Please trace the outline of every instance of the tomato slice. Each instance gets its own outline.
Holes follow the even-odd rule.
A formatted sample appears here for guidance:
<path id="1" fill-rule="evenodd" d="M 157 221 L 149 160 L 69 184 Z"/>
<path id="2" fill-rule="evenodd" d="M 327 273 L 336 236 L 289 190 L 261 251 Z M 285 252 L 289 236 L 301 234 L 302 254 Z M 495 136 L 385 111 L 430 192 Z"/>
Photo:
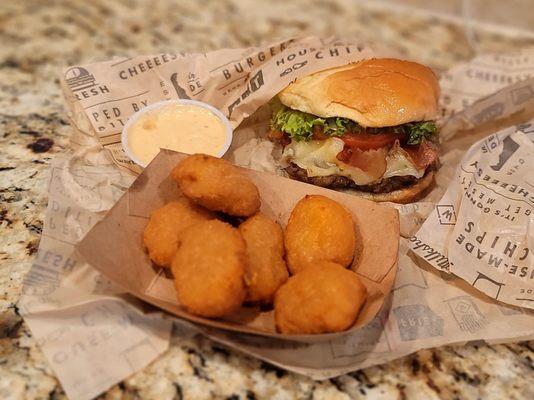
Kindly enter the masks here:
<path id="1" fill-rule="evenodd" d="M 341 137 L 341 138 L 349 148 L 357 148 L 364 151 L 366 150 L 377 149 L 393 144 L 397 140 L 401 140 L 406 136 L 402 133 L 398 133 L 392 132 L 390 133 L 371 134 L 365 133 L 347 133 Z"/>

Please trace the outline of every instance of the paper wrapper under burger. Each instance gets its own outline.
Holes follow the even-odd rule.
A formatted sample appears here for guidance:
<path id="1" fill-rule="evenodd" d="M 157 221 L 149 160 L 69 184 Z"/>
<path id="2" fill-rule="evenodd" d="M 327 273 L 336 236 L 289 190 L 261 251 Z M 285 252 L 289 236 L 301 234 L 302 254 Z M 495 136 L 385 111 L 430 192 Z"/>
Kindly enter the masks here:
<path id="1" fill-rule="evenodd" d="M 285 226 L 291 210 L 300 199 L 309 194 L 321 194 L 339 202 L 349 210 L 355 223 L 358 250 L 350 268 L 360 277 L 368 292 L 368 297 L 353 327 L 347 331 L 334 334 L 312 335 L 281 335 L 276 332 L 273 311 L 261 311 L 257 308 L 245 307 L 223 319 L 213 320 L 194 316 L 185 311 L 178 303 L 172 279 L 166 275 L 164 270 L 153 267 L 143 247 L 142 234 L 152 210 L 182 195 L 176 184 L 169 176 L 172 169 L 185 155 L 164 149 L 138 178 L 102 221 L 91 230 L 77 247 L 82 256 L 92 265 L 110 279 L 134 295 L 179 317 L 214 327 L 243 332 L 310 342 L 330 339 L 358 329 L 371 321 L 382 307 L 395 279 L 399 241 L 399 223 L 398 212 L 394 209 L 338 192 L 306 184 L 266 173 L 243 169 L 260 190 L 262 201 L 261 212 Z"/>

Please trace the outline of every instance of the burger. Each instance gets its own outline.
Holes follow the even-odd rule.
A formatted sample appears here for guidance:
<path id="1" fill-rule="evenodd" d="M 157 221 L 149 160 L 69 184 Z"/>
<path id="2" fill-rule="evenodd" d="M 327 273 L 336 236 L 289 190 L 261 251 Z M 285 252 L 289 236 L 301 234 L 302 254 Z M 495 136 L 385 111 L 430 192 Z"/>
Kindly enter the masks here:
<path id="1" fill-rule="evenodd" d="M 438 111 L 438 100 L 440 91 L 437 78 L 431 69 L 418 63 L 396 59 L 385 58 L 364 60 L 360 62 L 326 70 L 298 79 L 280 92 L 274 102 L 269 137 L 280 144 L 282 148 L 281 158 L 285 171 L 292 178 L 319 186 L 336 189 L 350 189 L 365 197 L 375 201 L 412 202 L 425 195 L 434 182 L 434 174 L 439 162 L 435 119 Z"/>

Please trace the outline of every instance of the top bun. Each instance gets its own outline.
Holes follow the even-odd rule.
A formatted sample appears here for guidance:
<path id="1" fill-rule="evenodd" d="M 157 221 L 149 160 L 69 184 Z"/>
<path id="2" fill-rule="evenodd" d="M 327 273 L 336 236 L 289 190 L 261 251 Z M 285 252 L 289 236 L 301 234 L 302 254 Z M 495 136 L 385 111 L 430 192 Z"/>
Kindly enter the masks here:
<path id="1" fill-rule="evenodd" d="M 329 69 L 301 78 L 291 84 L 278 95 L 282 103 L 291 108 L 322 117 L 342 117 L 350 119 L 365 127 L 383 127 L 394 126 L 417 121 L 432 120 L 436 118 L 438 107 L 438 99 L 440 91 L 437 78 L 430 68 L 414 62 L 385 58 L 364 60 L 357 63 Z"/>

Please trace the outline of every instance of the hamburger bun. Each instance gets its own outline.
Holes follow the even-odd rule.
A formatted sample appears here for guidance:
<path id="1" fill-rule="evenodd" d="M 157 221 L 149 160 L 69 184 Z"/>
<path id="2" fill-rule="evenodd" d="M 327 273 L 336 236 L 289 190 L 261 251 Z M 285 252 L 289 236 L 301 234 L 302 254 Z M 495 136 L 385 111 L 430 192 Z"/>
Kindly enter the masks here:
<path id="1" fill-rule="evenodd" d="M 364 60 L 356 63 L 329 69 L 298 79 L 278 94 L 279 99 L 287 107 L 322 117 L 342 117 L 350 119 L 365 127 L 384 127 L 400 125 L 409 122 L 435 120 L 438 110 L 439 87 L 437 77 L 430 68 L 414 62 L 386 58 Z"/>
<path id="2" fill-rule="evenodd" d="M 349 193 L 354 194 L 360 197 L 377 202 L 391 202 L 403 204 L 406 204 L 418 201 L 428 194 L 435 184 L 434 171 L 429 171 L 420 179 L 411 185 L 404 188 L 385 193 L 373 193 L 349 189 Z"/>

